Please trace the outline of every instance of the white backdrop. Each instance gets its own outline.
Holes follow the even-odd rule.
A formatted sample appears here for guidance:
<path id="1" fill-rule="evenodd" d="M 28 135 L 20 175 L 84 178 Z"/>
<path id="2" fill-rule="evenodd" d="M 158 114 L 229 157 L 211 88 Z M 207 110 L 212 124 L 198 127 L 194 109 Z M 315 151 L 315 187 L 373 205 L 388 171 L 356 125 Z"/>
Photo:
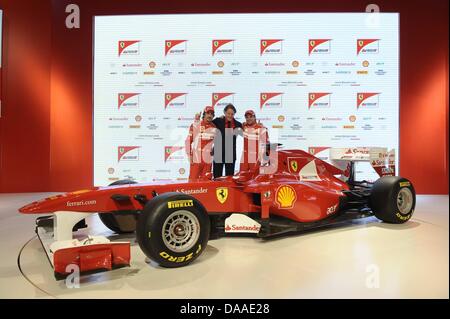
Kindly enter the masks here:
<path id="1" fill-rule="evenodd" d="M 232 102 L 238 110 L 237 118 L 241 120 L 246 109 L 253 109 L 263 124 L 269 128 L 271 141 L 282 143 L 285 148 L 301 148 L 326 159 L 329 147 L 378 146 L 398 150 L 399 96 L 399 45 L 398 13 L 369 14 L 363 13 L 290 13 L 286 14 L 219 14 L 96 16 L 94 27 L 94 185 L 105 185 L 122 178 L 132 178 L 141 182 L 187 178 L 189 167 L 184 152 L 184 140 L 195 113 L 212 104 L 219 116 L 225 104 Z M 369 165 L 360 165 L 357 172 L 368 178 L 375 178 Z"/>

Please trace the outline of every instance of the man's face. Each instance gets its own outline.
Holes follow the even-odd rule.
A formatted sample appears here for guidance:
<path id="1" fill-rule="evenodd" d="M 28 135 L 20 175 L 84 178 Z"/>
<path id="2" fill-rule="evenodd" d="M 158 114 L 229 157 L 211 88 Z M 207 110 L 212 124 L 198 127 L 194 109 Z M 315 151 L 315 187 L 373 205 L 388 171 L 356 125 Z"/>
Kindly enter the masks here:
<path id="1" fill-rule="evenodd" d="M 207 122 L 211 122 L 212 121 L 214 117 L 214 113 L 212 112 L 208 112 L 205 114 L 205 118 L 204 118 Z"/>
<path id="2" fill-rule="evenodd" d="M 255 124 L 256 120 L 256 117 L 255 116 L 251 114 L 248 114 L 244 117 L 246 118 L 246 122 L 248 125 L 252 125 Z"/>
<path id="3" fill-rule="evenodd" d="M 231 121 L 234 117 L 234 113 L 235 114 L 233 110 L 233 109 L 230 108 L 226 110 L 224 114 L 227 121 Z"/>

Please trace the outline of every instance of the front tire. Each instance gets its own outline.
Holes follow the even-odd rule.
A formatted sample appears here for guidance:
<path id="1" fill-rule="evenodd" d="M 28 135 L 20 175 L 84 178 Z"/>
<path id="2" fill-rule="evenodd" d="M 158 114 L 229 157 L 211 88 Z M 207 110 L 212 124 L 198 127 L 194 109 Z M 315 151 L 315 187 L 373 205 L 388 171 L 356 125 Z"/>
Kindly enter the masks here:
<path id="1" fill-rule="evenodd" d="M 414 212 L 416 201 L 416 197 L 414 188 L 411 182 L 404 178 L 396 176 L 385 176 L 376 181 L 373 186 L 370 198 L 370 206 L 376 217 L 385 222 L 397 224 L 405 223 L 407 221 L 411 218 Z"/>
<path id="2" fill-rule="evenodd" d="M 181 193 L 165 193 L 154 198 L 147 203 L 143 211 L 139 216 L 136 230 L 139 246 L 148 258 L 157 263 L 162 267 L 173 268 L 187 265 L 194 261 L 203 251 L 207 244 L 210 232 L 210 222 L 206 211 L 199 201 L 192 197 Z"/>

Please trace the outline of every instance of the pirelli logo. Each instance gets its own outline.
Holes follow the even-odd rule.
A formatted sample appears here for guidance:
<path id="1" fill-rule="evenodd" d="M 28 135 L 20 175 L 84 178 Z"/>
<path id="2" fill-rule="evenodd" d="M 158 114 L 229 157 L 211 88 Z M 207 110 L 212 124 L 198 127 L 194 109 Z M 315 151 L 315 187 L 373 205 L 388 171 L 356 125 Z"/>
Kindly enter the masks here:
<path id="1" fill-rule="evenodd" d="M 409 187 L 410 185 L 410 183 L 408 182 L 401 182 L 399 183 L 400 187 Z"/>
<path id="2" fill-rule="evenodd" d="M 193 200 L 179 200 L 177 201 L 169 201 L 167 204 L 169 209 L 178 208 L 186 207 L 190 207 L 194 206 Z"/>

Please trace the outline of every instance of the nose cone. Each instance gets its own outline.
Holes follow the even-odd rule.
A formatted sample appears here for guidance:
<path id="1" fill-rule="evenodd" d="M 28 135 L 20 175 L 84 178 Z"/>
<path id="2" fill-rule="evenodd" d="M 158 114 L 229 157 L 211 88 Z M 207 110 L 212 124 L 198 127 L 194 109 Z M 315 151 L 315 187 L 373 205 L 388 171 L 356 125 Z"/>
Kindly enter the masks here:
<path id="1" fill-rule="evenodd" d="M 20 208 L 19 207 L 19 212 L 25 214 L 29 214 L 40 213 L 49 212 L 49 208 L 55 203 L 55 201 L 65 196 L 63 195 L 55 195 L 57 196 L 53 196 L 37 201 L 35 201 Z"/>
<path id="2" fill-rule="evenodd" d="M 99 188 L 94 188 L 92 189 L 88 189 L 62 194 L 56 195 L 37 201 L 31 203 L 20 208 L 18 212 L 25 214 L 49 213 L 61 210 L 67 210 L 67 200 L 76 200 L 78 199 L 83 200 L 86 195 L 93 191 L 97 190 Z M 71 210 L 76 210 L 77 212 L 77 207 L 71 207 Z"/>

